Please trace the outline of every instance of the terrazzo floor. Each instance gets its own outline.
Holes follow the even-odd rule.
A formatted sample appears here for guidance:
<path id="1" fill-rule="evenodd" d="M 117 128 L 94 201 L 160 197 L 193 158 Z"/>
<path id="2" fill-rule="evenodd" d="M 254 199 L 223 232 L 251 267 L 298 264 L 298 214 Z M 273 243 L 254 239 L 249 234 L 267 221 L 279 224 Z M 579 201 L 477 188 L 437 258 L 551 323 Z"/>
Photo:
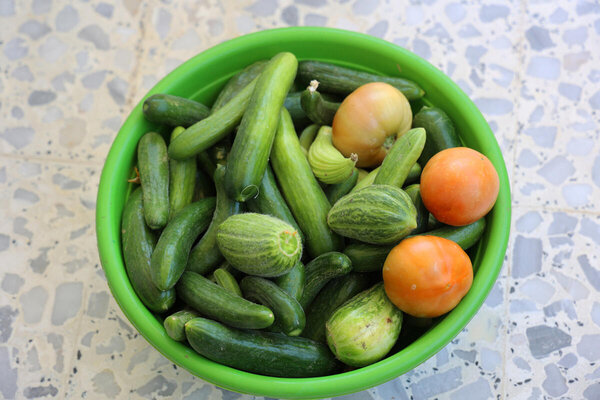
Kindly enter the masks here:
<path id="1" fill-rule="evenodd" d="M 378 387 L 342 398 L 356 400 L 385 399 L 538 399 L 547 398 L 600 399 L 600 3 L 596 1 L 344 0 L 160 1 L 123 0 L 119 1 L 0 0 L 0 321 L 0 398 L 118 398 L 251 399 L 216 387 L 175 366 L 156 351 L 132 328 L 110 295 L 97 254 L 94 227 L 96 193 L 102 165 L 118 129 L 129 111 L 160 78 L 191 56 L 225 40 L 258 30 L 295 25 L 320 25 L 369 33 L 410 49 L 443 70 L 476 102 L 494 131 L 503 152 L 511 180 L 514 223 L 502 273 L 483 307 L 463 332 L 435 356 L 411 372 Z"/>

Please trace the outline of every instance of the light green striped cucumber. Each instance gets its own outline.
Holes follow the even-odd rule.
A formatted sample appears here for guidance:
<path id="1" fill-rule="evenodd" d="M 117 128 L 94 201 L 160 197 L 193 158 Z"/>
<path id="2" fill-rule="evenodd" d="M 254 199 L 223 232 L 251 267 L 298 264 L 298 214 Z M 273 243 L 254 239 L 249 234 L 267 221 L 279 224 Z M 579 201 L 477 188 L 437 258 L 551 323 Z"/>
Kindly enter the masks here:
<path id="1" fill-rule="evenodd" d="M 163 321 L 163 325 L 166 331 L 168 336 L 177 341 L 183 342 L 186 338 L 185 333 L 185 324 L 189 321 L 200 316 L 197 312 L 189 309 L 185 309 L 177 312 L 169 316 Z"/>
<path id="2" fill-rule="evenodd" d="M 222 254 L 233 267 L 247 274 L 265 277 L 276 277 L 289 272 L 300 259 L 302 254 L 302 242 L 298 233 L 291 225 L 275 217 L 254 213 L 245 213 L 231 216 L 219 226 L 217 234 L 217 243 Z"/>
<path id="3" fill-rule="evenodd" d="M 180 210 L 192 202 L 195 190 L 196 176 L 196 161 L 193 157 L 186 160 L 169 160 L 169 221 Z M 171 137 L 171 141 L 174 139 L 186 129 L 182 127 L 176 127 L 172 132 Z"/>
<path id="4" fill-rule="evenodd" d="M 397 139 L 385 157 L 374 180 L 374 184 L 390 185 L 402 188 L 411 168 L 416 162 L 422 152 L 426 137 L 426 131 L 422 128 L 416 128 L 410 130 Z"/>
<path id="5" fill-rule="evenodd" d="M 138 166 L 143 195 L 144 214 L 148 225 L 151 229 L 158 229 L 162 228 L 167 224 L 169 215 L 169 200 L 168 196 L 169 184 L 169 164 L 166 144 L 162 136 L 154 132 L 150 132 L 143 135 L 138 144 Z"/>

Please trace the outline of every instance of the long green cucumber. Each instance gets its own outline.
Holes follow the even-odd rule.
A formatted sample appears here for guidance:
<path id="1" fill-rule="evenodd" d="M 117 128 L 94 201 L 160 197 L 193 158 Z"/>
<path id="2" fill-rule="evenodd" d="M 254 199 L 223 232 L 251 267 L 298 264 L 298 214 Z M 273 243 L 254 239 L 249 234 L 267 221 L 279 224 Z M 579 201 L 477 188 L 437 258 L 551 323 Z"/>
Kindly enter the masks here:
<path id="1" fill-rule="evenodd" d="M 225 289 L 230 292 L 238 296 L 242 297 L 242 293 L 239 285 L 237 281 L 233 275 L 226 269 L 222 268 L 218 268 L 213 272 L 213 276 L 217 284 Z"/>
<path id="2" fill-rule="evenodd" d="M 416 128 L 410 130 L 397 139 L 384 159 L 382 164 L 374 180 L 373 184 L 390 185 L 402 188 L 411 168 L 415 163 L 421 154 L 426 138 L 426 131 L 422 128 Z"/>
<path id="3" fill-rule="evenodd" d="M 173 289 L 165 291 L 159 290 L 152 281 L 150 270 L 151 257 L 157 240 L 155 235 L 146 224 L 142 204 L 142 189 L 138 188 L 132 192 L 124 208 L 122 220 L 122 238 L 123 254 L 126 271 L 133 289 L 144 305 L 153 312 L 160 313 L 167 311 L 175 303 L 175 293 Z"/>
<path id="4" fill-rule="evenodd" d="M 304 289 L 305 279 L 305 266 L 299 261 L 289 272 L 275 279 L 275 283 L 282 289 L 298 301 L 301 297 Z"/>
<path id="5" fill-rule="evenodd" d="M 268 60 L 259 60 L 249 65 L 232 77 L 223 88 L 220 92 L 212 107 L 210 112 L 213 113 L 225 105 L 238 93 L 258 76 L 259 76 L 268 62 Z"/>
<path id="6" fill-rule="evenodd" d="M 425 129 L 427 138 L 421 155 L 418 161 L 423 167 L 430 158 L 438 152 L 447 148 L 463 146 L 452 122 L 446 113 L 441 109 L 434 107 L 424 107 L 413 117 L 413 127 L 421 127 Z"/>
<path id="7" fill-rule="evenodd" d="M 195 190 L 196 176 L 196 160 L 193 158 L 185 160 L 169 160 L 169 221 L 180 210 L 192 202 Z M 180 126 L 172 130 L 171 141 L 186 129 Z"/>
<path id="8" fill-rule="evenodd" d="M 218 363 L 237 369 L 262 375 L 270 376 L 296 378 L 320 376 L 325 376 L 333 373 L 340 367 L 327 347 L 321 343 L 300 337 L 292 337 L 277 333 L 232 329 L 216 322 L 203 318 L 197 318 L 186 323 L 186 336 L 193 349 L 203 356 Z"/>
<path id="9" fill-rule="evenodd" d="M 207 231 L 193 248 L 189 256 L 186 269 L 204 275 L 210 272 L 217 267 L 219 263 L 223 261 L 223 257 L 218 247 L 216 238 L 218 229 L 221 223 L 230 216 L 241 212 L 243 208 L 241 204 L 229 198 L 224 188 L 224 182 L 225 166 L 219 165 L 215 171 L 214 176 L 214 180 L 217 193 L 215 211 Z"/>
<path id="10" fill-rule="evenodd" d="M 236 126 L 240 123 L 245 112 L 257 82 L 258 78 L 256 78 L 240 91 L 227 103 L 206 118 L 189 127 L 174 141 L 169 146 L 169 157 L 177 159 L 186 159 L 208 149 L 233 131 Z"/>
<path id="11" fill-rule="evenodd" d="M 306 115 L 302 107 L 301 102 L 302 91 L 293 92 L 291 91 L 286 97 L 284 102 L 284 106 L 289 112 L 294 124 L 297 129 L 300 129 L 305 126 L 311 123 L 311 121 Z"/>
<path id="12" fill-rule="evenodd" d="M 200 316 L 198 313 L 192 310 L 186 309 L 177 312 L 169 316 L 163 321 L 163 325 L 166 331 L 168 336 L 177 341 L 183 342 L 186 338 L 185 333 L 185 324 L 189 321 Z"/>
<path id="13" fill-rule="evenodd" d="M 263 278 L 251 276 L 246 276 L 240 283 L 243 294 L 246 299 L 260 303 L 272 310 L 275 317 L 273 327 L 289 336 L 298 336 L 304 328 L 305 324 L 305 313 L 297 300 L 270 280 Z"/>
<path id="14" fill-rule="evenodd" d="M 408 194 L 412 201 L 415 206 L 417 213 L 416 219 L 417 223 L 417 227 L 410 234 L 416 234 L 421 233 L 427 231 L 428 227 L 429 216 L 429 212 L 425 206 L 421 198 L 420 189 L 420 184 L 413 184 L 404 188 L 405 192 Z"/>
<path id="15" fill-rule="evenodd" d="M 340 198 L 347 194 L 356 186 L 358 179 L 359 171 L 355 168 L 350 176 L 342 182 L 338 184 L 333 185 L 329 185 L 325 190 L 326 195 L 331 205 L 335 204 Z"/>
<path id="16" fill-rule="evenodd" d="M 343 95 L 347 95 L 359 87 L 367 83 L 374 82 L 385 82 L 397 88 L 405 95 L 408 100 L 417 100 L 424 96 L 424 91 L 415 83 L 407 79 L 396 77 L 382 76 L 339 66 L 324 62 L 309 60 L 299 62 L 298 73 L 298 78 L 307 86 L 311 80 L 318 80 L 322 90 L 329 93 L 338 93 Z"/>
<path id="17" fill-rule="evenodd" d="M 304 289 L 302 296 L 300 299 L 300 303 L 304 309 L 308 309 L 312 302 L 319 292 L 331 279 L 348 274 L 352 269 L 352 264 L 350 260 L 345 254 L 337 252 L 330 252 L 321 255 L 310 262 L 306 265 L 305 270 L 306 275 Z"/>
<path id="18" fill-rule="evenodd" d="M 190 204 L 177 213 L 162 232 L 152 256 L 151 265 L 152 280 L 159 289 L 164 290 L 172 288 L 177 282 L 185 268 L 192 245 L 200 233 L 208 227 L 215 208 L 215 198 L 206 198 Z"/>
<path id="19" fill-rule="evenodd" d="M 180 126 L 187 127 L 205 118 L 209 115 L 209 109 L 203 104 L 189 99 L 167 94 L 156 94 L 147 98 L 144 102 L 142 108 L 144 116 L 149 121 L 174 127 Z"/>
<path id="20" fill-rule="evenodd" d="M 431 235 L 445 238 L 453 241 L 459 245 L 464 250 L 466 250 L 473 246 L 480 238 L 485 230 L 486 222 L 485 218 L 482 218 L 468 225 L 462 226 L 443 226 L 439 228 L 422 233 L 422 235 Z"/>
<path id="21" fill-rule="evenodd" d="M 308 118 L 315 124 L 331 126 L 334 117 L 341 103 L 329 101 L 324 99 L 320 92 L 316 91 L 320 82 L 312 80 L 306 90 L 303 91 L 301 95 L 301 106 Z"/>
<path id="22" fill-rule="evenodd" d="M 321 254 L 340 249 L 342 245 L 342 239 L 330 229 L 327 223 L 327 214 L 331 206 L 313 173 L 306 157 L 303 152 L 288 112 L 284 107 L 281 111 L 281 115 L 271 154 L 271 163 L 283 195 L 306 239 L 306 246 L 310 257 L 316 257 Z"/>
<path id="23" fill-rule="evenodd" d="M 242 202 L 254 197 L 258 194 L 258 188 L 265 172 L 267 166 L 278 124 L 281 109 L 288 91 L 296 75 L 297 67 L 297 59 L 292 53 L 282 52 L 273 57 L 265 67 L 258 79 L 247 108 L 240 123 L 230 154 L 225 179 L 225 186 L 231 198 Z"/>
<path id="24" fill-rule="evenodd" d="M 169 215 L 169 198 L 168 194 L 169 186 L 169 163 L 166 144 L 162 136 L 154 132 L 150 132 L 143 135 L 138 144 L 138 167 L 143 194 L 144 213 L 148 226 L 153 229 L 159 229 L 163 227 L 167 224 Z"/>
<path id="25" fill-rule="evenodd" d="M 389 253 L 395 245 L 385 246 L 381 246 L 364 243 L 352 243 L 345 247 L 344 254 L 351 259 L 353 271 L 360 272 L 381 272 L 385 261 Z"/>
<path id="26" fill-rule="evenodd" d="M 262 329 L 268 327 L 273 324 L 274 318 L 273 312 L 267 307 L 249 301 L 228 291 L 222 287 L 202 276 L 190 271 L 185 271 L 176 287 L 178 297 L 201 314 L 230 326 L 242 329 Z"/>

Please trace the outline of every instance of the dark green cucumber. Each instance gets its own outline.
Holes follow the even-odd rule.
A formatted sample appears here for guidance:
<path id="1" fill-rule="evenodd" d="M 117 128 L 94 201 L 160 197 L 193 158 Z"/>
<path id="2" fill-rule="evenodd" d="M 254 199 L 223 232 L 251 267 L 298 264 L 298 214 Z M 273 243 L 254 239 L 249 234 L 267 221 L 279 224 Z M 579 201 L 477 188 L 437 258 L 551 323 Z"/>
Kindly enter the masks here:
<path id="1" fill-rule="evenodd" d="M 312 302 L 319 292 L 331 279 L 348 274 L 352 269 L 352 264 L 349 258 L 344 254 L 337 252 L 330 252 L 321 255 L 314 259 L 306 265 L 305 270 L 306 275 L 305 280 L 304 290 L 301 298 L 300 303 L 304 309 L 308 309 Z"/>
<path id="2" fill-rule="evenodd" d="M 163 321 L 163 325 L 166 331 L 168 336 L 177 341 L 183 342 L 186 338 L 185 333 L 185 324 L 189 321 L 200 316 L 198 313 L 192 310 L 181 310 L 169 316 Z"/>
<path id="3" fill-rule="evenodd" d="M 439 228 L 422 233 L 422 235 L 431 235 L 445 238 L 453 241 L 459 245 L 464 251 L 475 245 L 484 232 L 486 224 L 485 218 L 482 218 L 466 226 L 443 226 Z"/>
<path id="4" fill-rule="evenodd" d="M 230 197 L 238 201 L 245 201 L 258 195 L 258 188 L 265 173 L 278 124 L 281 109 L 288 91 L 294 80 L 297 69 L 297 59 L 292 53 L 282 52 L 272 58 L 258 78 L 255 89 L 240 124 L 231 150 L 225 178 L 225 186 Z"/>
<path id="5" fill-rule="evenodd" d="M 225 192 L 223 180 L 224 180 L 225 166 L 219 165 L 215 171 L 214 176 L 214 180 L 217 193 L 215 211 L 207 231 L 193 248 L 189 256 L 186 269 L 204 275 L 210 272 L 217 267 L 219 263 L 223 261 L 223 257 L 217 245 L 216 237 L 218 229 L 221 223 L 230 216 L 241 212 L 242 208 L 241 204 L 230 199 Z"/>
<path id="6" fill-rule="evenodd" d="M 275 279 L 275 283 L 282 289 L 298 301 L 301 297 L 304 289 L 305 279 L 305 266 L 299 261 L 289 272 Z"/>
<path id="7" fill-rule="evenodd" d="M 316 257 L 324 253 L 340 249 L 342 245 L 342 239 L 327 226 L 327 214 L 331 206 L 313 173 L 306 157 L 303 153 L 289 114 L 285 108 L 282 108 L 279 125 L 271 154 L 271 163 L 283 195 L 306 239 L 306 246 L 310 257 Z"/>
<path id="8" fill-rule="evenodd" d="M 206 118 L 189 127 L 174 141 L 169 146 L 169 157 L 176 159 L 185 159 L 207 150 L 212 146 L 231 133 L 240 122 L 245 112 L 255 87 L 258 77 L 245 87 L 228 102 Z"/>
<path id="9" fill-rule="evenodd" d="M 202 276 L 190 271 L 185 271 L 176 287 L 178 297 L 191 307 L 200 312 L 201 314 L 221 322 L 230 326 L 242 329 L 262 329 L 268 327 L 273 324 L 274 318 L 273 312 L 267 307 L 249 301 L 228 291 L 222 287 Z"/>
<path id="10" fill-rule="evenodd" d="M 214 197 L 216 194 L 215 186 L 212 179 L 208 176 L 200 169 L 196 167 L 196 175 L 193 198 L 192 202 L 195 202 L 201 199 L 209 197 Z"/>
<path id="11" fill-rule="evenodd" d="M 417 214 L 416 216 L 417 226 L 410 234 L 416 234 L 424 232 L 428 230 L 429 212 L 425 206 L 421 198 L 420 189 L 420 184 L 413 184 L 404 188 L 405 192 L 408 194 L 416 208 Z"/>
<path id="12" fill-rule="evenodd" d="M 217 268 L 213 273 L 214 278 L 217 284 L 225 289 L 230 292 L 238 296 L 242 297 L 242 293 L 240 287 L 235 278 L 230 272 L 223 268 Z"/>
<path id="13" fill-rule="evenodd" d="M 439 221 L 430 213 L 429 215 L 428 222 L 428 231 L 429 231 L 440 228 L 445 226 L 445 224 L 444 224 Z"/>
<path id="14" fill-rule="evenodd" d="M 364 243 L 352 243 L 345 247 L 344 254 L 351 259 L 353 271 L 360 272 L 381 272 L 385 261 L 389 253 L 394 246 L 381 246 Z"/>
<path id="15" fill-rule="evenodd" d="M 411 168 L 416 162 L 422 152 L 426 137 L 425 129 L 421 128 L 416 128 L 410 130 L 397 139 L 387 154 L 374 180 L 374 184 L 386 185 L 390 185 L 402 188 Z"/>
<path id="16" fill-rule="evenodd" d="M 299 142 L 304 154 L 307 155 L 308 151 L 316 136 L 319 130 L 320 126 L 316 124 L 311 124 L 304 129 L 301 133 L 299 137 Z"/>
<path id="17" fill-rule="evenodd" d="M 424 107 L 413 118 L 413 127 L 423 127 L 426 131 L 426 140 L 424 148 L 418 161 L 423 167 L 431 157 L 438 152 L 447 148 L 463 146 L 452 122 L 446 113 L 440 109 L 435 107 Z"/>
<path id="18" fill-rule="evenodd" d="M 289 112 L 293 122 L 296 127 L 299 128 L 303 127 L 311 123 L 310 119 L 306 115 L 302 107 L 301 102 L 301 98 L 302 92 L 299 91 L 295 92 L 289 92 L 284 102 L 284 106 Z"/>
<path id="19" fill-rule="evenodd" d="M 318 80 L 321 88 L 325 92 L 346 95 L 363 85 L 372 82 L 385 82 L 395 87 L 403 93 L 408 100 L 417 100 L 424 96 L 424 91 L 415 83 L 409 80 L 397 77 L 381 76 L 366 72 L 356 70 L 318 61 L 307 60 L 299 62 L 298 71 L 298 76 L 301 82 L 308 85 L 311 80 Z"/>
<path id="20" fill-rule="evenodd" d="M 209 115 L 209 109 L 203 104 L 189 99 L 167 94 L 156 94 L 149 97 L 145 100 L 142 108 L 144 116 L 149 121 L 160 124 L 176 127 L 178 126 L 187 127 L 205 118 Z"/>
<path id="21" fill-rule="evenodd" d="M 270 215 L 280 219 L 292 225 L 299 233 L 302 239 L 304 239 L 303 235 L 293 215 L 279 190 L 271 167 L 268 165 L 259 187 L 259 192 L 257 197 L 250 199 L 246 202 L 249 210 L 256 213 Z"/>
<path id="22" fill-rule="evenodd" d="M 307 117 L 315 124 L 332 126 L 333 119 L 341 103 L 325 100 L 321 94 L 317 90 L 319 83 L 318 81 L 311 81 L 309 86 L 301 93 L 301 105 Z"/>
<path id="23" fill-rule="evenodd" d="M 422 169 L 421 165 L 418 163 L 414 163 L 412 167 L 411 167 L 404 183 L 405 186 L 408 185 L 419 182 Z"/>
<path id="24" fill-rule="evenodd" d="M 260 303 L 272 310 L 275 317 L 273 327 L 289 336 L 298 336 L 304 328 L 305 324 L 305 315 L 303 309 L 295 298 L 282 289 L 273 282 L 267 279 L 258 277 L 246 276 L 240 283 L 244 298 Z"/>
<path id="25" fill-rule="evenodd" d="M 373 283 L 367 276 L 353 272 L 347 275 L 334 279 L 327 283 L 315 298 L 306 314 L 306 324 L 301 336 L 320 342 L 326 343 L 325 324 L 334 311 L 344 303 L 355 295 L 369 287 Z"/>
<path id="26" fill-rule="evenodd" d="M 152 280 L 159 289 L 164 290 L 172 288 L 177 282 L 185 268 L 192 245 L 200 233 L 208 227 L 215 208 L 215 198 L 206 198 L 190 204 L 178 212 L 162 232 L 152 256 L 151 265 Z"/>
<path id="27" fill-rule="evenodd" d="M 206 175 L 210 177 L 214 177 L 215 170 L 217 165 L 211 158 L 207 151 L 202 151 L 197 156 L 197 160 L 198 166 Z"/>
<path id="28" fill-rule="evenodd" d="M 268 62 L 268 60 L 259 60 L 249 65 L 232 77 L 220 92 L 211 109 L 211 113 L 213 113 L 222 107 L 234 97 L 238 93 L 258 76 L 259 76 Z"/>
<path id="29" fill-rule="evenodd" d="M 329 375 L 339 369 L 339 365 L 327 347 L 321 343 L 300 337 L 291 337 L 278 333 L 232 329 L 209 319 L 197 318 L 186 323 L 186 336 L 193 349 L 203 356 L 217 363 L 241 370 L 267 376 L 295 378 L 323 376 Z"/>
<path id="30" fill-rule="evenodd" d="M 140 140 L 138 144 L 138 167 L 143 194 L 143 203 L 146 222 L 151 229 L 159 229 L 163 227 L 167 224 L 169 215 L 169 198 L 168 194 L 169 186 L 169 163 L 166 144 L 162 136 L 154 132 L 148 132 Z"/>
<path id="31" fill-rule="evenodd" d="M 196 179 L 196 160 L 193 158 L 185 160 L 169 160 L 169 221 L 180 210 L 192 202 L 194 195 Z M 171 141 L 186 129 L 180 126 L 175 128 L 171 135 Z"/>
<path id="32" fill-rule="evenodd" d="M 122 242 L 125 267 L 130 282 L 135 292 L 145 306 L 153 312 L 160 313 L 167 311 L 175 302 L 175 290 L 160 291 L 153 283 L 150 272 L 150 266 L 152 253 L 156 244 L 156 236 L 146 224 L 142 204 L 142 189 L 138 188 L 131 193 L 123 211 L 122 224 Z"/>
<path id="33" fill-rule="evenodd" d="M 359 174 L 358 169 L 355 168 L 350 176 L 342 182 L 338 184 L 330 185 L 325 189 L 325 193 L 331 205 L 335 204 L 339 199 L 349 193 L 356 184 L 358 180 L 358 176 Z"/>

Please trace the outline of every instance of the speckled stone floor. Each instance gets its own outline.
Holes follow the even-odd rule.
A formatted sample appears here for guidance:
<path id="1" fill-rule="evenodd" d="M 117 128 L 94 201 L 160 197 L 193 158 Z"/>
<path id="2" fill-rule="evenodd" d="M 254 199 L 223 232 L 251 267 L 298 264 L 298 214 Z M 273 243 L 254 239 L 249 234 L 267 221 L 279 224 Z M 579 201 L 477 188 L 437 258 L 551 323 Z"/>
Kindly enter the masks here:
<path id="1" fill-rule="evenodd" d="M 512 235 L 501 276 L 481 310 L 462 333 L 434 357 L 402 377 L 345 399 L 429 399 L 545 398 L 600 399 L 600 3 L 596 0 L 549 1 L 535 0 L 480 1 L 462 0 L 332 0 L 156 1 L 126 0 L 118 1 L 0 0 L 0 335 L 0 398 L 146 398 L 247 399 L 252 398 L 217 388 L 172 365 L 135 332 L 111 297 L 98 259 L 94 231 L 94 212 L 99 174 L 112 141 L 128 112 L 150 87 L 184 60 L 222 41 L 257 30 L 292 25 L 320 25 L 359 31 L 383 38 L 411 50 L 433 63 L 455 80 L 478 105 L 492 127 L 501 146 L 511 178 L 513 201 Z"/>

